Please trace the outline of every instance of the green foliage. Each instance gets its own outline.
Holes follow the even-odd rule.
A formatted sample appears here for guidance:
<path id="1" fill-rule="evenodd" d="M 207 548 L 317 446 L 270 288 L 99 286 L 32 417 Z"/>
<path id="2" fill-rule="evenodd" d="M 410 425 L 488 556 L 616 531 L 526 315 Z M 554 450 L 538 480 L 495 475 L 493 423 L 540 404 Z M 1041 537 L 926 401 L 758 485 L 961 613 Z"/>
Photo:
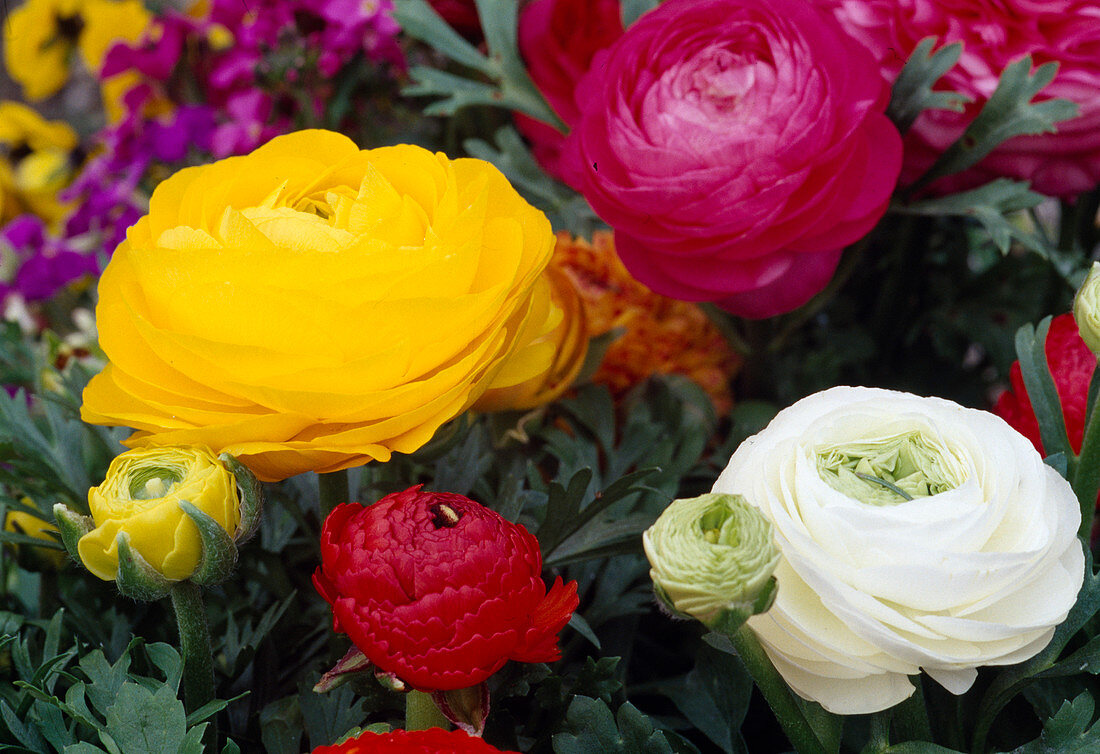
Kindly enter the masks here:
<path id="1" fill-rule="evenodd" d="M 655 729 L 651 721 L 628 702 L 620 706 L 614 715 L 605 701 L 577 695 L 573 700 L 568 709 L 565 731 L 554 736 L 553 745 L 556 754 L 605 754 L 611 752 L 621 752 L 625 754 L 671 754 L 674 750 L 663 732 Z"/>
<path id="2" fill-rule="evenodd" d="M 1096 725 L 1094 720 L 1095 700 L 1089 693 L 1083 693 L 1072 700 L 1066 700 L 1057 712 L 1045 722 L 1041 737 L 1037 740 L 1013 750 L 1010 754 L 1090 754 L 1100 749 L 1100 726 Z"/>
<path id="3" fill-rule="evenodd" d="M 1033 73 L 1031 56 L 1025 56 L 1005 68 L 994 92 L 960 138 L 947 148 L 923 176 L 908 191 L 915 192 L 939 178 L 966 170 L 976 164 L 1000 144 L 1016 136 L 1054 132 L 1056 123 L 1076 117 L 1078 107 L 1068 100 L 1050 99 L 1032 103 L 1034 96 L 1053 79 L 1057 69 L 1057 63 L 1051 62 L 1038 66 Z"/>
<path id="4" fill-rule="evenodd" d="M 395 17 L 409 36 L 428 43 L 452 60 L 488 79 L 487 83 L 425 66 L 414 66 L 409 73 L 415 83 L 404 90 L 405 95 L 443 97 L 425 107 L 424 113 L 430 115 L 452 115 L 461 108 L 473 105 L 493 106 L 522 112 L 562 130 L 565 126 L 546 102 L 529 77 L 519 53 L 516 36 L 518 5 L 512 0 L 477 0 L 478 10 L 489 53 L 486 57 L 453 30 L 431 7 L 425 0 L 396 0 Z"/>
<path id="5" fill-rule="evenodd" d="M 10 614 L 0 614 L 4 648 L 10 651 L 14 681 L 8 686 L 0 683 L 0 747 L 18 744 L 22 750 L 45 754 L 52 752 L 107 752 L 111 754 L 197 754 L 203 751 L 201 740 L 212 716 L 226 707 L 229 701 L 217 700 L 187 716 L 177 693 L 183 668 L 177 650 L 166 644 L 147 644 L 140 638 L 134 639 L 114 663 L 109 662 L 101 649 L 85 652 L 77 644 L 61 652 L 63 637 L 63 614 L 60 610 L 47 622 L 22 620 Z"/>
<path id="6" fill-rule="evenodd" d="M 956 92 L 934 90 L 933 87 L 946 72 L 956 64 L 962 52 L 962 42 L 944 46 L 932 54 L 937 39 L 930 37 L 921 41 L 913 51 L 894 82 L 887 114 L 903 135 L 925 109 L 943 109 L 962 112 L 969 98 Z"/>
<path id="7" fill-rule="evenodd" d="M 1049 241 L 1040 234 L 1026 227 L 1017 213 L 1037 206 L 1045 199 L 1042 195 L 1030 190 L 1027 183 L 1000 178 L 972 190 L 896 206 L 896 211 L 902 214 L 925 216 L 956 216 L 973 218 L 981 224 L 1002 254 L 1007 254 L 1015 242 L 1048 258 L 1057 253 Z"/>

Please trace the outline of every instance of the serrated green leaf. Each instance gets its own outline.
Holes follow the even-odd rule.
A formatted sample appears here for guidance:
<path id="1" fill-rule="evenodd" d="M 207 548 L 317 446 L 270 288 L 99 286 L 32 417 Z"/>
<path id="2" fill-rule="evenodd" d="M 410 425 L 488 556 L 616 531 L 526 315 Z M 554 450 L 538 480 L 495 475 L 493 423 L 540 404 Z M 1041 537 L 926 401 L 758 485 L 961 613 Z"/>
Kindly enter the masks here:
<path id="1" fill-rule="evenodd" d="M 616 752 L 623 754 L 672 754 L 672 749 L 662 732 L 655 730 L 650 720 L 629 703 L 623 703 L 615 716 L 603 701 L 577 695 L 569 705 L 566 718 L 566 731 L 553 736 L 552 745 L 556 754 L 610 754 Z"/>
<path id="2" fill-rule="evenodd" d="M 1032 103 L 1033 97 L 1054 78 L 1058 66 L 1054 61 L 1038 66 L 1032 74 L 1032 58 L 1028 55 L 1007 66 L 1002 73 L 997 88 L 959 139 L 947 148 L 925 174 L 908 189 L 910 193 L 918 191 L 939 178 L 964 171 L 976 164 L 1002 143 L 1016 136 L 1055 132 L 1057 123 L 1075 117 L 1078 111 L 1076 104 L 1066 99 L 1053 99 Z"/>
<path id="3" fill-rule="evenodd" d="M 1040 738 L 1012 751 L 1011 754 L 1093 754 L 1100 749 L 1100 726 L 1092 724 L 1096 705 L 1089 692 L 1083 692 L 1071 701 L 1067 700 L 1055 714 L 1045 722 Z"/>
<path id="4" fill-rule="evenodd" d="M 466 105 L 486 105 L 520 111 L 564 131 L 564 125 L 543 97 L 528 75 L 520 55 L 516 36 L 518 5 L 512 0 L 476 0 L 480 20 L 489 54 L 485 57 L 453 31 L 424 0 L 396 0 L 395 17 L 408 35 L 430 44 L 443 54 L 489 79 L 489 84 L 421 66 L 414 67 L 409 73 L 415 84 L 403 90 L 404 94 L 415 96 L 436 96 L 442 98 L 424 108 L 425 115 L 452 115 Z"/>
<path id="5" fill-rule="evenodd" d="M 106 711 L 106 732 L 119 748 L 127 754 L 160 754 L 176 751 L 186 732 L 186 716 L 183 703 L 177 698 L 175 692 L 167 686 L 162 686 L 154 693 L 134 682 L 128 680 L 119 689 L 114 702 Z"/>
<path id="6" fill-rule="evenodd" d="M 913 51 L 894 82 L 887 114 L 903 135 L 921 113 L 928 109 L 942 109 L 962 112 L 970 98 L 957 92 L 935 91 L 932 87 L 946 72 L 956 64 L 961 54 L 963 45 L 959 42 L 947 45 L 932 53 L 937 38 L 931 37 L 922 40 Z"/>

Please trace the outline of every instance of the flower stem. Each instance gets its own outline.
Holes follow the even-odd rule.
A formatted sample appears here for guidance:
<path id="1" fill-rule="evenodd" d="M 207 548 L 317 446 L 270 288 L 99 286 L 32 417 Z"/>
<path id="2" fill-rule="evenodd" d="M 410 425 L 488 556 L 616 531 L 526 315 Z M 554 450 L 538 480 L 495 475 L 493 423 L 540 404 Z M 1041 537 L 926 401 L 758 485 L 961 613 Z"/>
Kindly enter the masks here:
<path id="1" fill-rule="evenodd" d="M 768 658 L 758 640 L 747 626 L 743 626 L 730 636 L 739 656 L 774 713 L 788 738 L 799 754 L 826 754 L 826 750 L 813 728 L 804 715 L 793 693 Z"/>
<path id="2" fill-rule="evenodd" d="M 432 728 L 440 728 L 447 730 L 450 726 L 429 693 L 413 690 L 407 693 L 405 698 L 406 704 L 406 730 L 411 731 L 426 730 Z"/>
<path id="3" fill-rule="evenodd" d="M 204 605 L 200 587 L 186 579 L 171 586 L 170 595 L 178 625 L 183 663 L 183 680 L 185 706 L 189 714 L 214 699 L 214 679 L 210 637 Z M 208 730 L 213 731 L 213 725 Z"/>
<path id="4" fill-rule="evenodd" d="M 349 485 L 347 469 L 323 474 L 317 474 L 320 510 L 322 523 L 338 504 L 349 502 Z"/>

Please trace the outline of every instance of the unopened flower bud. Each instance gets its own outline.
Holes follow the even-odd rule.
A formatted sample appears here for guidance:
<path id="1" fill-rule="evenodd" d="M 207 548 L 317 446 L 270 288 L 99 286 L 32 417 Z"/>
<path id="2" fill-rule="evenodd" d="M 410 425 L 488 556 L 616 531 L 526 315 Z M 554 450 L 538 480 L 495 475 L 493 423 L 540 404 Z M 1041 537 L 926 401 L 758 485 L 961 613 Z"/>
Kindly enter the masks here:
<path id="1" fill-rule="evenodd" d="M 230 456 L 218 457 L 204 447 L 164 447 L 127 451 L 113 460 L 103 484 L 88 491 L 91 516 L 82 516 L 59 504 L 54 509 L 66 548 L 92 572 L 103 580 L 115 580 L 123 594 L 148 601 L 165 595 L 173 583 L 186 579 L 202 584 L 217 583 L 229 576 L 237 560 L 236 543 L 252 535 L 259 521 L 260 487 L 251 473 Z"/>
<path id="2" fill-rule="evenodd" d="M 1081 337 L 1094 355 L 1100 356 L 1100 262 L 1094 262 L 1089 274 L 1077 293 L 1074 301 L 1073 312 Z"/>
<path id="3" fill-rule="evenodd" d="M 773 540 L 771 523 L 739 495 L 712 493 L 693 498 L 674 501 L 643 535 L 644 549 L 651 565 L 650 573 L 657 596 L 666 607 L 675 613 L 696 618 L 714 630 L 733 631 L 752 615 L 768 610 L 775 596 L 774 571 L 779 560 L 779 552 Z"/>

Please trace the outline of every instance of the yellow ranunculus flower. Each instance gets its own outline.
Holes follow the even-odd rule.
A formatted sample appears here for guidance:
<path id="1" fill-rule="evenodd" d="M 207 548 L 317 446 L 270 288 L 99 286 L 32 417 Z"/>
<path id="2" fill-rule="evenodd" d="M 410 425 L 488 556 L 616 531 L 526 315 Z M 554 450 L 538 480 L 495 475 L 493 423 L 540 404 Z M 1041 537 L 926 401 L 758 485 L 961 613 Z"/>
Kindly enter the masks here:
<path id="1" fill-rule="evenodd" d="M 563 315 L 555 328 L 533 343 L 531 348 L 548 342 L 553 345 L 555 356 L 548 369 L 521 383 L 509 387 L 490 389 L 478 400 L 474 408 L 481 411 L 522 410 L 546 404 L 560 396 L 576 379 L 584 363 L 588 348 L 588 332 L 583 304 L 571 278 L 559 269 L 547 268 L 545 275 L 551 285 L 553 302 L 562 310 Z"/>
<path id="2" fill-rule="evenodd" d="M 117 537 L 121 533 L 128 535 L 131 551 L 139 553 L 150 566 L 170 580 L 185 580 L 195 571 L 203 551 L 198 528 L 180 507 L 180 501 L 187 501 L 212 518 L 232 536 L 240 523 L 240 501 L 234 476 L 218 457 L 206 448 L 180 447 L 134 450 L 123 453 L 112 461 L 103 484 L 89 490 L 89 508 L 96 527 L 79 539 L 77 550 L 81 560 L 90 572 L 105 580 L 115 580 L 118 567 Z"/>
<path id="3" fill-rule="evenodd" d="M 89 422 L 137 427 L 130 445 L 202 444 L 236 456 L 261 478 L 272 482 L 307 470 L 334 471 L 422 447 L 441 425 L 465 411 L 490 387 L 509 387 L 546 372 L 554 357 L 554 344 L 543 338 L 559 321 L 543 271 L 555 241 L 545 216 L 525 202 L 492 165 L 476 159 L 453 159 L 408 145 L 361 151 L 341 134 L 315 130 L 280 136 L 251 154 L 180 172 L 156 187 L 148 214 L 131 228 L 100 279 L 97 317 L 102 346 L 111 363 L 85 389 L 82 416 Z"/>
<path id="4" fill-rule="evenodd" d="M 70 65 L 74 51 L 78 50 L 88 69 L 97 74 L 109 46 L 119 41 L 135 42 L 148 24 L 151 16 L 139 0 L 27 0 L 9 14 L 5 24 L 4 55 L 7 70 L 12 79 L 22 85 L 26 97 L 31 100 L 43 99 L 59 91 L 68 80 Z"/>

